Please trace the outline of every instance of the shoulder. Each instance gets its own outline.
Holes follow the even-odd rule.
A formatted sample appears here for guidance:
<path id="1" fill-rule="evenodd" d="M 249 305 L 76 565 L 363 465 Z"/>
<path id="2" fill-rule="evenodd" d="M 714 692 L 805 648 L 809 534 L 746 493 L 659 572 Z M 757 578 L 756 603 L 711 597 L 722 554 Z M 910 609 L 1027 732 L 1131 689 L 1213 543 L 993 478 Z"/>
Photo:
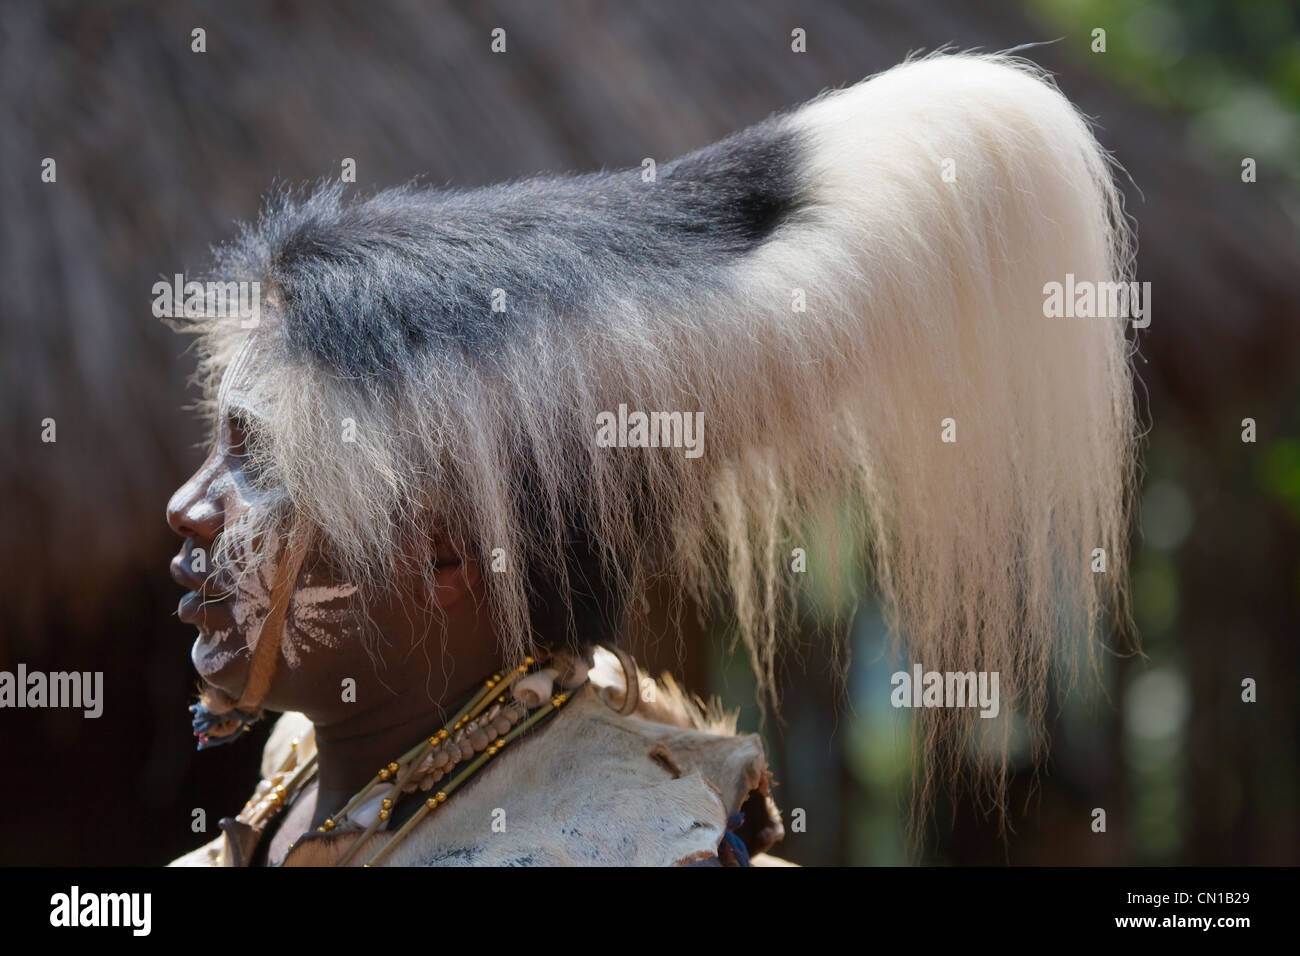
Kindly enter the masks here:
<path id="1" fill-rule="evenodd" d="M 606 689 L 620 699 L 622 684 L 602 682 L 598 666 L 591 682 L 579 691 L 555 719 L 492 762 L 457 800 L 450 800 L 405 840 L 389 859 L 393 865 L 747 865 L 752 857 L 763 853 L 784 836 L 779 813 L 770 793 L 772 778 L 758 734 L 735 735 L 726 722 L 688 701 L 670 681 L 643 684 L 636 711 L 624 717 L 601 700 Z"/>

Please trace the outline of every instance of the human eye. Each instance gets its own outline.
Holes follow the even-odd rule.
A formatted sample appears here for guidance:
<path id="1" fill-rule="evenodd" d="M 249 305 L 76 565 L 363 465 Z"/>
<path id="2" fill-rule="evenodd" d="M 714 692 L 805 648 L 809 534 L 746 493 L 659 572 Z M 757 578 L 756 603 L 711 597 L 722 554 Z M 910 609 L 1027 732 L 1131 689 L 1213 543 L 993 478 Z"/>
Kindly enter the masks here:
<path id="1" fill-rule="evenodd" d="M 226 455 L 232 470 L 239 474 L 252 486 L 260 489 L 266 484 L 265 459 L 259 449 L 257 428 L 247 417 L 238 412 L 232 412 L 226 416 L 224 423 L 224 440 L 226 448 Z"/>

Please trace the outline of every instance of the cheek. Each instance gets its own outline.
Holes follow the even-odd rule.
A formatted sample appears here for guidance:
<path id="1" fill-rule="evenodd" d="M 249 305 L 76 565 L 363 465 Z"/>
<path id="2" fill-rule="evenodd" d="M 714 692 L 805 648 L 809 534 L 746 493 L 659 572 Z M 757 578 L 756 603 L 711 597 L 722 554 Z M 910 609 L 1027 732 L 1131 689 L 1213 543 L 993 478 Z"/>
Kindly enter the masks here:
<path id="1" fill-rule="evenodd" d="M 314 654 L 329 654 L 358 643 L 360 634 L 360 609 L 357 587 L 342 583 L 314 583 L 308 579 L 295 592 L 290 605 L 282 654 L 286 666 L 295 669 L 310 665 L 309 657 Z"/>
<path id="2" fill-rule="evenodd" d="M 269 572 L 264 568 L 260 568 L 240 576 L 232 608 L 236 629 L 247 640 L 252 638 L 269 611 L 270 599 Z"/>
<path id="3" fill-rule="evenodd" d="M 212 478 L 207 493 L 209 498 L 214 499 L 220 503 L 227 523 L 239 517 L 241 513 L 247 510 L 248 505 L 240 493 L 238 484 L 229 468 L 223 464 Z"/>
<path id="4" fill-rule="evenodd" d="M 260 587 L 269 588 L 270 576 L 262 565 L 278 563 L 279 555 L 274 552 L 274 532 L 268 532 L 261 526 L 274 524 L 266 520 L 283 511 L 287 499 L 281 490 L 259 491 L 250 487 L 246 481 L 228 467 L 223 466 L 214 476 L 209 486 L 208 496 L 219 503 L 223 514 L 223 542 L 228 551 L 225 558 L 235 567 L 244 568 L 259 567 Z M 268 554 L 262 550 L 263 544 L 269 544 L 273 550 Z M 244 575 L 245 579 L 252 577 L 251 571 Z"/>

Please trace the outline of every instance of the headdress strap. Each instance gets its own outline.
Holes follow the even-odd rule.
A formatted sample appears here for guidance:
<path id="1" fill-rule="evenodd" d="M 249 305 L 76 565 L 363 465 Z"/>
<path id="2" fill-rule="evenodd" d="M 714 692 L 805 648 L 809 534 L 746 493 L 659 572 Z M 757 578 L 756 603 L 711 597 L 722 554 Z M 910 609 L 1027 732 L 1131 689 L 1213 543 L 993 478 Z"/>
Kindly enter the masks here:
<path id="1" fill-rule="evenodd" d="M 272 589 L 270 608 L 259 629 L 259 633 L 253 648 L 249 675 L 242 694 L 235 706 L 240 710 L 255 713 L 269 690 L 278 664 L 287 610 L 307 550 L 310 534 L 308 522 L 296 517 L 289 533 L 283 559 L 278 565 Z"/>

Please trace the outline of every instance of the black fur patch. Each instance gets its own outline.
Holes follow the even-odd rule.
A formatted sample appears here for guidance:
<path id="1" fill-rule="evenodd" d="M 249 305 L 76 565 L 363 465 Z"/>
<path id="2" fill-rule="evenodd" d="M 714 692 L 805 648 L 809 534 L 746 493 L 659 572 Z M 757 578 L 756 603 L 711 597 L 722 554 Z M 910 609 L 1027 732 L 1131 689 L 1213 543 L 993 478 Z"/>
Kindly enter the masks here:
<path id="1" fill-rule="evenodd" d="M 434 348 L 475 354 L 523 323 L 581 318 L 614 294 L 652 303 L 670 303 L 726 285 L 725 266 L 766 239 L 800 204 L 801 148 L 787 118 L 776 117 L 659 168 L 656 182 L 642 182 L 642 169 L 534 179 L 469 191 L 400 188 L 382 192 L 365 201 L 345 204 L 341 185 L 328 186 L 302 201 L 281 200 L 225 254 L 223 267 L 274 282 L 284 299 L 285 339 L 291 356 L 373 384 L 400 373 L 412 351 Z M 492 312 L 492 289 L 504 289 L 506 312 Z"/>

